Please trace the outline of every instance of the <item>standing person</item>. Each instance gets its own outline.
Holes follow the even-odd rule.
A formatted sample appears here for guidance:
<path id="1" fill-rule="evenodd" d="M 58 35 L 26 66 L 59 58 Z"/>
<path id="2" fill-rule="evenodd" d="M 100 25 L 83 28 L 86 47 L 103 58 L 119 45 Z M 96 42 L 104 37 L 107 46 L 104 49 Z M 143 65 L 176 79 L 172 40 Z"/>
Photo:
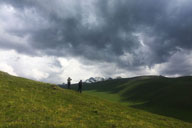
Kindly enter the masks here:
<path id="1" fill-rule="evenodd" d="M 81 79 L 78 85 L 78 90 L 81 94 L 82 92 L 82 86 L 83 84 Z"/>
<path id="2" fill-rule="evenodd" d="M 67 80 L 68 85 L 68 89 L 70 89 L 71 84 L 71 80 L 72 80 L 69 76 Z"/>

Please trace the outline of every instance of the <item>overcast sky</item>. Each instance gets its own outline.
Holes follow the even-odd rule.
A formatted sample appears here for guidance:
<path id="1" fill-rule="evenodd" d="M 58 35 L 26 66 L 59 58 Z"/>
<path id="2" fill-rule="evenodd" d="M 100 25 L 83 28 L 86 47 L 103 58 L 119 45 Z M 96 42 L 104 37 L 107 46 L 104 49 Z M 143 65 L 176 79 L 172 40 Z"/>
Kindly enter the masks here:
<path id="1" fill-rule="evenodd" d="M 100 0 L 0 0 L 0 70 L 5 71 L 11 74 L 36 80 L 54 83 L 64 83 L 69 75 L 75 83 L 81 79 L 85 80 L 90 77 L 115 77 L 120 76 L 125 77 L 129 77 L 141 75 L 160 75 L 171 76 L 192 75 L 192 0 Z"/>

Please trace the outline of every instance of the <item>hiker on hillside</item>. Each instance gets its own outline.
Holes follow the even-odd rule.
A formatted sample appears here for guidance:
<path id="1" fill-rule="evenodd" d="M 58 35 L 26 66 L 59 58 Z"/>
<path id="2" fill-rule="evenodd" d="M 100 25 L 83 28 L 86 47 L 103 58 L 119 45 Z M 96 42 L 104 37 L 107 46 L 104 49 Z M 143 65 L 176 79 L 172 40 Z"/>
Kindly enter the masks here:
<path id="1" fill-rule="evenodd" d="M 80 82 L 78 84 L 78 92 L 82 93 L 82 86 L 83 84 L 81 79 Z"/>
<path id="2" fill-rule="evenodd" d="M 68 88 L 69 90 L 71 85 L 71 80 L 72 80 L 69 76 L 67 80 Z"/>

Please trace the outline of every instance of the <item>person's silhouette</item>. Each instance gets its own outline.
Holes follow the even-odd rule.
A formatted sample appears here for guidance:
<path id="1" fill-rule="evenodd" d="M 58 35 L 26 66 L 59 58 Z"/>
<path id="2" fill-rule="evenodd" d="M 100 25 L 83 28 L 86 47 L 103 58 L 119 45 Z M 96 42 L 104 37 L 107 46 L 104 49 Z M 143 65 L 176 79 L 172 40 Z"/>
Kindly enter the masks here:
<path id="1" fill-rule="evenodd" d="M 70 89 L 71 84 L 71 80 L 72 80 L 69 76 L 67 80 L 68 85 L 68 89 Z"/>
<path id="2" fill-rule="evenodd" d="M 82 86 L 83 84 L 81 79 L 78 85 L 78 92 L 82 93 Z"/>

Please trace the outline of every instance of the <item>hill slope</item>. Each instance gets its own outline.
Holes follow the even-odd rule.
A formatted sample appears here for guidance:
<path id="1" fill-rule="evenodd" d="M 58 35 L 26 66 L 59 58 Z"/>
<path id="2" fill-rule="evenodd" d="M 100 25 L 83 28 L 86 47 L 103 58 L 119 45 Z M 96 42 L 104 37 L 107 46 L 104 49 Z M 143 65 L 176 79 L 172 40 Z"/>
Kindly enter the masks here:
<path id="1" fill-rule="evenodd" d="M 9 127 L 27 128 L 34 127 L 34 128 L 39 127 L 51 128 L 56 127 L 61 128 L 65 127 L 74 128 L 76 127 L 81 128 L 98 128 L 110 128 L 123 127 L 121 128 L 130 127 L 140 127 L 144 128 L 153 127 L 168 127 L 179 128 L 183 127 L 188 128 L 192 127 L 192 124 L 188 123 L 182 121 L 153 114 L 132 108 L 127 108 L 127 107 L 96 98 L 85 94 L 80 94 L 74 91 L 62 89 L 54 85 L 38 82 L 22 78 L 12 76 L 2 72 L 0 72 L 0 127 L 4 128 Z"/>
<path id="2" fill-rule="evenodd" d="M 141 77 L 130 78 L 124 79 L 112 80 L 108 81 L 85 85 L 84 87 L 85 93 L 96 95 L 102 98 L 112 101 L 125 104 L 126 105 L 145 110 L 155 113 L 159 114 L 173 117 L 187 121 L 192 122 L 192 86 L 192 77 L 189 76 L 177 78 L 169 78 L 158 76 L 143 76 Z"/>

